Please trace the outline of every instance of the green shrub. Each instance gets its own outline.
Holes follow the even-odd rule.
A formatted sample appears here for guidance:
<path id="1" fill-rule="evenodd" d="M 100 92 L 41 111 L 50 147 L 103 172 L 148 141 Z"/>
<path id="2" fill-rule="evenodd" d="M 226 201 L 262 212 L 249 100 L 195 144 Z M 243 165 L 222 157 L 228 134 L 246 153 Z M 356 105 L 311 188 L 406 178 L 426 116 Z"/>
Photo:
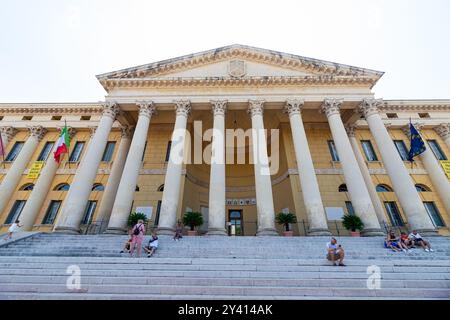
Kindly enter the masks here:
<path id="1" fill-rule="evenodd" d="M 201 213 L 197 212 L 186 212 L 184 216 L 183 217 L 183 224 L 189 226 L 191 231 L 194 231 L 195 227 L 200 226 L 203 224 L 203 217 Z"/>
<path id="2" fill-rule="evenodd" d="M 344 215 L 342 221 L 343 226 L 348 230 L 354 232 L 357 230 L 362 230 L 364 226 L 363 222 L 362 221 L 358 216 L 354 215 Z"/>
<path id="3" fill-rule="evenodd" d="M 148 220 L 146 215 L 142 213 L 138 212 L 134 212 L 129 216 L 128 221 L 128 225 L 129 227 L 133 227 L 139 220 L 143 220 L 144 222 L 144 224 L 146 224 Z"/>
<path id="4" fill-rule="evenodd" d="M 292 224 L 297 222 L 297 219 L 295 214 L 291 213 L 285 213 L 281 212 L 276 215 L 276 222 L 281 225 L 284 225 L 286 231 L 290 231 L 289 228 L 289 224 Z"/>

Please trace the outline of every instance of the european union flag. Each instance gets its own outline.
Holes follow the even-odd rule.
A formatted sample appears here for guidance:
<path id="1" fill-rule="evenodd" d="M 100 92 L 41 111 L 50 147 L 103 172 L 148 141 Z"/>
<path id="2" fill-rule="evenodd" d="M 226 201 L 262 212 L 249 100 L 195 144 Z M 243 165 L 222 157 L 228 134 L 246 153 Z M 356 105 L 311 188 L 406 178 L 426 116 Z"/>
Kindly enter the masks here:
<path id="1" fill-rule="evenodd" d="M 408 160 L 413 163 L 414 159 L 413 158 L 418 155 L 422 153 L 426 150 L 425 144 L 420 135 L 416 129 L 412 124 L 411 121 L 409 125 L 410 127 L 410 148 L 408 156 Z"/>

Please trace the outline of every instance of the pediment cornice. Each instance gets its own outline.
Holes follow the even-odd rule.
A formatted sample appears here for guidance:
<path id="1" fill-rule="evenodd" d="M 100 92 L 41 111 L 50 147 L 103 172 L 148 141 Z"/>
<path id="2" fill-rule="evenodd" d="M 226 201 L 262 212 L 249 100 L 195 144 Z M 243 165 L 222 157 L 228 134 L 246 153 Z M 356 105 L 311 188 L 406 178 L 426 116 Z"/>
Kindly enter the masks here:
<path id="1" fill-rule="evenodd" d="M 450 100 L 407 100 L 401 101 L 397 100 L 387 101 L 385 100 L 379 108 L 380 111 L 387 112 L 391 111 L 394 112 L 410 111 L 415 112 L 438 111 L 445 111 L 450 112 Z"/>
<path id="2" fill-rule="evenodd" d="M 49 115 L 58 114 L 87 114 L 91 115 L 102 114 L 103 108 L 101 103 L 95 104 L 79 104 L 75 103 L 73 104 L 0 104 L 0 114 L 51 114 Z"/>

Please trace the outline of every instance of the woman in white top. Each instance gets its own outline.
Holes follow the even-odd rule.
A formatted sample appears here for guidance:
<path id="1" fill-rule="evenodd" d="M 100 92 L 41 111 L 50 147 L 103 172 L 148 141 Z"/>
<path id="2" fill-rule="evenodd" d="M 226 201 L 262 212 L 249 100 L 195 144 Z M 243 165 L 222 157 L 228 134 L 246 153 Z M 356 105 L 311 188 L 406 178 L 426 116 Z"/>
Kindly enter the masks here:
<path id="1" fill-rule="evenodd" d="M 17 232 L 21 226 L 19 220 L 16 220 L 10 227 L 8 230 L 8 234 L 7 235 L 4 239 L 6 241 L 12 238 L 13 233 Z"/>

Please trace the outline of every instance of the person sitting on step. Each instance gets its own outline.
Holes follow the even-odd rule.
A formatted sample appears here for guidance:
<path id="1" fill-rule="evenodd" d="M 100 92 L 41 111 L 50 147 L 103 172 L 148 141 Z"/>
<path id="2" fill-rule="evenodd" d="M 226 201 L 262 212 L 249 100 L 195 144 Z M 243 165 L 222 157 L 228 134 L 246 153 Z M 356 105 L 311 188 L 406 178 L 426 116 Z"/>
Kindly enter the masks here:
<path id="1" fill-rule="evenodd" d="M 125 242 L 124 247 L 120 253 L 126 253 L 124 252 L 128 253 L 130 251 L 131 247 L 132 240 L 132 236 L 130 235 L 128 240 Z"/>
<path id="2" fill-rule="evenodd" d="M 407 233 L 405 232 L 401 232 L 400 239 L 401 244 L 405 247 L 407 252 L 409 252 L 412 246 L 412 242 L 409 238 Z"/>
<path id="3" fill-rule="evenodd" d="M 390 230 L 386 238 L 386 245 L 387 247 L 392 249 L 392 251 L 397 252 L 403 251 L 406 252 L 408 248 L 400 241 L 400 238 L 398 238 L 393 230 Z"/>
<path id="4" fill-rule="evenodd" d="M 154 230 L 148 244 L 149 245 L 144 247 L 144 251 L 148 254 L 148 258 L 150 258 L 158 248 L 158 238 L 155 231 Z"/>
<path id="5" fill-rule="evenodd" d="M 339 266 L 345 266 L 344 262 L 343 261 L 345 254 L 344 250 L 343 250 L 342 246 L 337 244 L 337 240 L 333 237 L 330 242 L 328 242 L 326 246 L 327 248 L 327 254 L 326 258 L 333 263 L 333 266 L 336 266 L 336 261 L 340 262 L 339 263 Z"/>
<path id="6" fill-rule="evenodd" d="M 430 242 L 422 238 L 420 234 L 418 234 L 417 230 L 414 230 L 410 233 L 409 238 L 414 246 L 419 246 L 423 248 L 426 252 L 431 252 L 435 251 L 431 248 Z"/>

